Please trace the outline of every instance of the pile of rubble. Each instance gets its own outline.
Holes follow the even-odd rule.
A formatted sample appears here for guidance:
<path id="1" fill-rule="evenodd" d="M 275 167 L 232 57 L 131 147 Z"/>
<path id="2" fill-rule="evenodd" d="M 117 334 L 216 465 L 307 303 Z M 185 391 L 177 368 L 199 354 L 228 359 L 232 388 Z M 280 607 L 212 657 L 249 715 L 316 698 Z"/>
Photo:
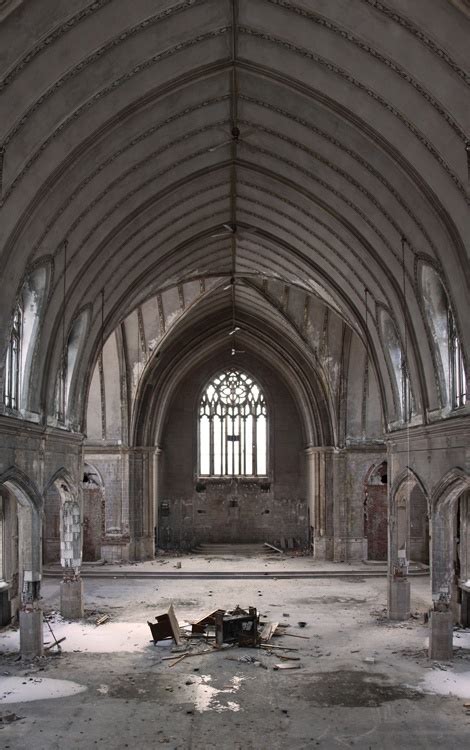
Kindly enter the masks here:
<path id="1" fill-rule="evenodd" d="M 173 663 L 168 666 L 173 666 L 188 657 L 201 655 L 236 646 L 254 648 L 261 650 L 270 655 L 274 653 L 283 661 L 273 666 L 274 669 L 297 669 L 301 667 L 300 657 L 277 653 L 281 652 L 296 652 L 297 648 L 269 643 L 274 636 L 286 636 L 308 639 L 308 636 L 288 633 L 289 623 L 267 622 L 260 623 L 260 616 L 255 606 L 244 609 L 237 605 L 233 610 L 216 609 L 194 622 L 179 624 L 172 604 L 167 612 L 155 617 L 156 622 L 148 622 L 154 645 L 171 638 L 175 644 L 174 654 L 163 659 Z M 264 666 L 257 658 L 245 655 L 235 660 L 248 662 Z M 194 650 L 195 645 L 200 645 L 201 641 L 208 646 L 202 650 Z"/>

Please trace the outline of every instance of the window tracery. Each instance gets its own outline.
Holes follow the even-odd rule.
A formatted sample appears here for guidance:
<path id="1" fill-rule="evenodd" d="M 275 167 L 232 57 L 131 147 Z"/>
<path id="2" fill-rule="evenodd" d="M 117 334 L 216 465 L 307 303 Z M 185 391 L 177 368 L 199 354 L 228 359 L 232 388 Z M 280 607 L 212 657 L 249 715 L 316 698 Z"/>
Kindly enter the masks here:
<path id="1" fill-rule="evenodd" d="M 262 476 L 267 474 L 267 410 L 264 395 L 258 384 L 247 374 L 237 369 L 231 368 L 215 376 L 206 387 L 202 394 L 199 407 L 199 474 L 211 476 Z"/>

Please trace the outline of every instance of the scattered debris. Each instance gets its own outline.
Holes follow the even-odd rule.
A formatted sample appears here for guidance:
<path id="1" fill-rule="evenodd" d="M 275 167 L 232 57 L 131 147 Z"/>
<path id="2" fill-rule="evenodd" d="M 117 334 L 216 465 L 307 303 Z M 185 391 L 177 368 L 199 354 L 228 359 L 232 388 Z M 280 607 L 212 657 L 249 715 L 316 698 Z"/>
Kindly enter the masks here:
<path id="1" fill-rule="evenodd" d="M 152 635 L 153 640 L 155 645 L 159 641 L 172 638 L 178 646 L 181 644 L 181 638 L 179 626 L 174 612 L 173 605 L 170 605 L 168 612 L 161 615 L 156 616 L 157 623 L 152 623 L 148 622 Z"/>
<path id="2" fill-rule="evenodd" d="M 49 645 L 46 646 L 45 650 L 49 650 L 55 646 L 57 647 L 57 651 L 59 655 L 61 652 L 61 648 L 60 643 L 64 641 L 66 637 L 64 637 L 59 640 L 56 639 L 48 618 L 46 617 L 45 616 L 45 620 L 53 639 L 53 643 Z"/>
<path id="3" fill-rule="evenodd" d="M 95 624 L 97 627 L 104 624 L 110 620 L 110 619 L 109 615 L 105 614 L 106 615 L 103 615 L 96 620 Z"/>
<path id="4" fill-rule="evenodd" d="M 299 669 L 301 668 L 301 664 L 292 664 L 278 663 L 273 666 L 273 670 L 284 670 Z"/>
<path id="5" fill-rule="evenodd" d="M 192 624 L 192 634 L 206 634 L 207 626 L 211 626 L 215 627 L 215 619 L 218 614 L 222 613 L 222 615 L 225 614 L 225 610 L 218 609 L 204 616 L 197 621 Z"/>
<path id="6" fill-rule="evenodd" d="M 0 715 L 0 724 L 9 724 L 16 721 L 23 719 L 24 717 L 17 716 L 15 713 L 8 713 Z"/>
<path id="7" fill-rule="evenodd" d="M 277 547 L 266 542 L 265 541 L 264 546 L 280 554 L 284 554 L 283 550 Z"/>

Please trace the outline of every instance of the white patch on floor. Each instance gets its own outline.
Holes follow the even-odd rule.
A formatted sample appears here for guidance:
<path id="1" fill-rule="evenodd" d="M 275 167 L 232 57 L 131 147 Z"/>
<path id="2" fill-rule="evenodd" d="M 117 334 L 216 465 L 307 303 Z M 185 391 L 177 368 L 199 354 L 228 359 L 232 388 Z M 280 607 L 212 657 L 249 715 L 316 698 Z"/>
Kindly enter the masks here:
<path id="1" fill-rule="evenodd" d="M 452 695 L 464 699 L 470 699 L 470 671 L 464 672 L 456 672 L 450 669 L 445 671 L 438 669 L 433 669 L 426 674 L 420 686 L 425 692 L 435 693 L 441 695 Z"/>
<path id="2" fill-rule="evenodd" d="M 213 678 L 209 675 L 202 675 L 196 685 L 196 692 L 194 700 L 196 710 L 200 712 L 214 711 L 218 712 L 227 711 L 240 712 L 240 705 L 237 701 L 231 700 L 227 700 L 226 696 L 233 695 L 237 693 L 242 683 L 246 678 L 241 676 L 235 676 L 231 678 L 230 684 L 221 689 L 216 688 L 209 684 Z"/>
<path id="3" fill-rule="evenodd" d="M 51 624 L 54 635 L 58 641 L 65 636 L 65 640 L 60 645 L 63 652 L 78 651 L 88 653 L 134 652 L 145 649 L 151 643 L 151 634 L 147 623 L 108 622 L 101 626 L 80 622 L 67 622 L 58 617 Z M 19 651 L 19 630 L 8 630 L 0 635 L 0 652 Z M 48 645 L 54 642 L 48 627 L 45 622 L 43 633 L 44 643 Z"/>
<path id="4" fill-rule="evenodd" d="M 85 691 L 86 687 L 72 681 L 43 678 L 7 677 L 0 678 L 0 705 L 5 704 L 19 703 L 67 697 Z"/>
<path id="5" fill-rule="evenodd" d="M 460 630 L 454 632 L 453 639 L 453 643 L 454 647 L 466 649 L 470 649 L 470 629 Z"/>

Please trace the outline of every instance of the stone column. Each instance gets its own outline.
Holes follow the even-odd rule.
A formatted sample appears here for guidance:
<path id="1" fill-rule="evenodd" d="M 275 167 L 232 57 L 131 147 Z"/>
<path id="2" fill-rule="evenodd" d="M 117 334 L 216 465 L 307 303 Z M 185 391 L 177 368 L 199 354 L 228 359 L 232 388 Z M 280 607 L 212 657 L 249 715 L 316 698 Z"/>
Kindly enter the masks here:
<path id="1" fill-rule="evenodd" d="M 23 582 L 21 594 L 21 608 L 19 612 L 20 640 L 20 653 L 23 658 L 32 658 L 43 655 L 43 615 L 40 602 L 41 566 L 41 521 L 36 509 L 18 503 L 19 540 L 22 562 L 20 573 Z"/>
<path id="2" fill-rule="evenodd" d="M 158 544 L 158 528 L 159 506 L 161 497 L 162 477 L 163 451 L 160 447 L 156 447 L 153 456 L 153 518 L 154 540 L 154 555 Z"/>
<path id="3" fill-rule="evenodd" d="M 134 552 L 134 558 L 139 561 L 154 557 L 154 478 L 153 473 L 154 465 L 153 456 L 154 448 L 139 447 L 131 450 L 130 455 L 129 473 L 130 481 L 130 496 L 132 501 L 130 519 L 131 544 Z"/>
<path id="4" fill-rule="evenodd" d="M 335 562 L 342 562 L 346 561 L 348 557 L 347 550 L 347 543 L 349 534 L 348 523 L 349 489 L 346 480 L 346 456 L 344 451 L 337 451 L 331 456 L 333 488 L 332 494 L 333 498 L 333 518 L 334 538 L 333 547 L 334 549 L 333 558 Z"/>
<path id="5" fill-rule="evenodd" d="M 453 629 L 454 619 L 452 611 L 452 586 L 454 574 L 453 563 L 453 525 L 451 517 L 452 506 L 441 510 L 435 510 L 432 515 L 431 522 L 432 527 L 431 538 L 431 584 L 433 605 L 430 615 L 429 655 L 431 659 L 447 661 L 453 658 Z"/>
<path id="6" fill-rule="evenodd" d="M 62 502 L 61 513 L 61 528 L 62 532 L 61 545 L 61 564 L 63 568 L 63 579 L 60 586 L 60 605 L 61 615 L 66 619 L 74 620 L 83 618 L 84 614 L 83 587 L 83 582 L 80 575 L 80 571 L 82 556 L 82 532 L 80 504 L 71 497 Z"/>
<path id="7" fill-rule="evenodd" d="M 313 527 L 313 555 L 316 560 L 332 559 L 331 514 L 327 506 L 328 487 L 331 483 L 329 455 L 332 449 L 310 447 L 305 451 L 307 480 L 307 495 L 310 512 L 310 522 Z"/>
<path id="8" fill-rule="evenodd" d="M 389 492 L 388 522 L 389 538 L 388 569 L 388 615 L 391 620 L 400 621 L 410 618 L 410 585 L 408 579 L 409 521 L 408 515 L 409 511 L 407 499 L 407 487 L 406 483 L 395 493 L 395 497 L 391 498 Z"/>

